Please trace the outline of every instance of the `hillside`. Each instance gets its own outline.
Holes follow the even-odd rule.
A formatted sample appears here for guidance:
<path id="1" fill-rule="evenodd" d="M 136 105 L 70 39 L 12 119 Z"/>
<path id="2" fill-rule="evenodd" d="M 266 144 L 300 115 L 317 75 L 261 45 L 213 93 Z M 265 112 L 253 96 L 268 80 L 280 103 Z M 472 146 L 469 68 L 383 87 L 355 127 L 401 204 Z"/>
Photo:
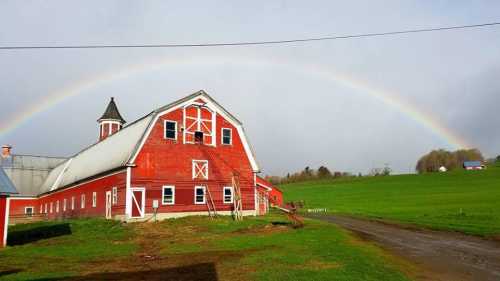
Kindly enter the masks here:
<path id="1" fill-rule="evenodd" d="M 481 235 L 495 235 L 500 233 L 500 167 L 496 166 L 483 171 L 459 171 L 418 175 L 402 175 L 383 177 L 369 177 L 350 179 L 297 183 L 280 186 L 284 192 L 286 201 L 306 200 L 306 208 L 327 208 L 329 212 L 381 219 L 439 229 L 458 231 L 470 234 Z"/>

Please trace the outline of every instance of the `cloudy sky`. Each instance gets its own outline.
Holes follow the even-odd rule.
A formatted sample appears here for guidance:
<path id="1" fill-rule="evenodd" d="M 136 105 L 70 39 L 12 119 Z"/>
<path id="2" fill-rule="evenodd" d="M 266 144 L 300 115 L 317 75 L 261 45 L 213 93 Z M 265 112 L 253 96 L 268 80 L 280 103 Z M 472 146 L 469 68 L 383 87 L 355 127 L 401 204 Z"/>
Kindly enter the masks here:
<path id="1" fill-rule="evenodd" d="M 280 45 L 207 48 L 43 50 L 0 50 L 0 142 L 13 144 L 16 154 L 67 156 L 96 141 L 98 134 L 97 119 L 103 111 L 110 97 L 114 96 L 126 121 L 132 121 L 155 109 L 202 88 L 243 121 L 264 173 L 281 174 L 308 166 L 328 165 L 332 170 L 363 172 L 388 164 L 397 172 L 412 171 L 419 156 L 435 148 L 454 149 L 462 144 L 478 148 L 487 156 L 500 155 L 500 26 L 465 30 Z M 376 1 L 204 1 L 4 1 L 0 1 L 0 46 L 191 43 L 274 40 L 331 35 L 340 35 L 472 24 L 500 21 L 500 1 L 384 1 L 383 5 Z"/>

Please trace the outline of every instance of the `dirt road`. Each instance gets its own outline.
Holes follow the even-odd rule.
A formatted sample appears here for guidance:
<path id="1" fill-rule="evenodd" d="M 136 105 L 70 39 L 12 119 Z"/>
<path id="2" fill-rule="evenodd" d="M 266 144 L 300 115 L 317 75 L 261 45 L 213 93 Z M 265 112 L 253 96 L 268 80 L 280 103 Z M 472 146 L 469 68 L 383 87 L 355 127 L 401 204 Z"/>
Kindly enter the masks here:
<path id="1" fill-rule="evenodd" d="M 456 233 L 425 230 L 416 230 L 403 228 L 396 225 L 342 216 L 322 215 L 311 215 L 311 217 L 334 223 L 354 233 L 364 240 L 370 241 L 397 256 L 401 257 L 414 264 L 419 268 L 416 280 L 460 281 L 464 280 L 493 281 L 500 281 L 500 242 L 488 240 Z"/>

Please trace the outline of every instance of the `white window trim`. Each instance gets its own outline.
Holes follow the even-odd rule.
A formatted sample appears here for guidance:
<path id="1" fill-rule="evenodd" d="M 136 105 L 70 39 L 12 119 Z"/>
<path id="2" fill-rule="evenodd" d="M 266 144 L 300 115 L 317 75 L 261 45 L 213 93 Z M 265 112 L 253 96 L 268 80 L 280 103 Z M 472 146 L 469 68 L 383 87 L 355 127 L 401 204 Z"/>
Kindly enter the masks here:
<path id="1" fill-rule="evenodd" d="M 194 204 L 199 205 L 207 204 L 206 203 L 206 186 L 195 186 L 194 191 Z M 203 191 L 203 202 L 197 202 L 196 198 L 197 196 L 197 192 L 195 192 L 199 189 L 202 189 Z"/>
<path id="2" fill-rule="evenodd" d="M 199 178 L 208 180 L 209 178 L 209 164 L 208 160 L 192 160 L 192 178 L 195 179 Z M 198 164 L 200 164 L 203 163 L 202 168 L 200 169 Z M 204 174 L 203 170 L 207 170 L 206 171 Z M 201 176 L 201 177 L 198 176 L 202 175 Z"/>
<path id="3" fill-rule="evenodd" d="M 173 120 L 164 120 L 164 135 L 164 139 L 175 140 L 177 140 L 178 130 L 178 122 Z M 175 137 L 173 138 L 168 138 L 166 132 L 167 134 L 167 125 L 166 127 L 167 122 L 170 122 L 175 124 Z"/>
<path id="4" fill-rule="evenodd" d="M 39 213 L 42 214 L 43 214 L 43 204 L 40 204 L 40 208 Z"/>
<path id="5" fill-rule="evenodd" d="M 56 213 L 59 213 L 59 206 L 60 208 L 59 200 L 57 200 L 56 203 Z"/>
<path id="6" fill-rule="evenodd" d="M 80 206 L 82 210 L 83 209 L 85 208 L 85 203 L 86 197 L 85 199 L 85 194 L 82 194 L 81 197 L 81 202 Z"/>
<path id="7" fill-rule="evenodd" d="M 112 205 L 116 205 L 118 201 L 118 189 L 117 187 L 113 187 L 112 190 Z"/>
<path id="8" fill-rule="evenodd" d="M 50 202 L 50 213 L 53 213 L 53 202 Z"/>
<path id="9" fill-rule="evenodd" d="M 97 205 L 97 192 L 93 192 L 92 195 L 92 206 L 94 209 Z"/>
<path id="10" fill-rule="evenodd" d="M 231 186 L 225 186 L 223 189 L 223 203 L 226 204 L 233 204 L 234 200 L 234 194 L 233 187 Z M 226 200 L 225 192 L 227 189 L 231 190 L 231 198 L 229 202 L 227 201 Z"/>
<path id="11" fill-rule="evenodd" d="M 175 203 L 175 186 L 171 185 L 166 185 L 162 187 L 162 205 L 174 205 Z M 167 188 L 168 190 L 168 188 L 172 189 L 172 202 L 165 202 L 165 197 L 164 193 Z"/>
<path id="12" fill-rule="evenodd" d="M 67 198 L 64 198 L 63 201 L 63 212 L 66 212 L 67 208 Z"/>
<path id="13" fill-rule="evenodd" d="M 71 210 L 74 210 L 75 208 L 75 196 L 72 196 L 71 201 Z"/>
<path id="14" fill-rule="evenodd" d="M 23 209 L 25 209 L 24 214 L 27 215 L 28 215 L 28 214 L 27 210 L 30 209 L 32 210 L 31 215 L 32 217 L 35 213 L 33 212 L 35 212 L 35 208 L 32 206 L 27 206 Z"/>
<path id="15" fill-rule="evenodd" d="M 43 213 L 47 214 L 48 208 L 48 206 L 46 202 L 45 205 L 45 212 Z"/>
<path id="16" fill-rule="evenodd" d="M 221 127 L 221 144 L 224 145 L 231 145 L 233 144 L 232 140 L 233 140 L 232 128 L 223 127 L 222 129 Z M 224 130 L 228 130 L 230 132 L 229 136 L 230 134 L 230 140 L 229 144 L 224 143 Z"/>

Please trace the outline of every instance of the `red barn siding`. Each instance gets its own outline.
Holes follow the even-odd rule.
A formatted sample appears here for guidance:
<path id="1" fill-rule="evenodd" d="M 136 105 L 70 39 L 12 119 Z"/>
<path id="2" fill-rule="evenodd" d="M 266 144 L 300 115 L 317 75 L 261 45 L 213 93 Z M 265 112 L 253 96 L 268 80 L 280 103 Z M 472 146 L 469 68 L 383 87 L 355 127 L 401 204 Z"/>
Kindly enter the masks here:
<path id="1" fill-rule="evenodd" d="M 8 221 L 7 214 L 7 197 L 3 196 L 0 196 L 0 248 L 5 246 L 6 242 L 7 233 L 7 219 Z"/>
<path id="2" fill-rule="evenodd" d="M 16 216 L 23 215 L 25 206 L 34 206 L 34 214 L 46 214 L 48 219 L 79 217 L 94 217 L 98 216 L 105 217 L 106 192 L 109 191 L 112 193 L 112 188 L 117 187 L 118 200 L 116 204 L 112 206 L 112 216 L 120 215 L 124 215 L 126 198 L 125 197 L 126 171 L 107 176 L 72 187 L 48 194 L 32 200 L 11 198 L 10 203 L 11 217 L 16 218 Z M 81 195 L 85 193 L 85 208 L 81 209 Z M 92 207 L 93 192 L 96 192 L 96 207 Z M 75 198 L 75 206 L 74 210 L 70 209 L 73 195 Z M 64 199 L 67 199 L 66 211 L 63 210 Z M 59 200 L 59 211 L 57 211 L 57 203 Z M 45 204 L 47 204 L 47 213 L 45 213 Z M 49 209 L 52 202 L 52 213 Z"/>
<path id="3" fill-rule="evenodd" d="M 19 216 L 23 216 L 25 213 L 25 207 L 33 207 L 34 209 L 34 214 L 38 213 L 39 209 L 38 204 L 39 200 L 38 198 L 28 199 L 22 198 L 10 197 L 9 200 L 10 201 L 9 206 L 9 215 L 12 217 Z"/>
<path id="4" fill-rule="evenodd" d="M 181 128 L 183 121 L 183 112 L 181 108 L 159 117 L 135 162 L 138 167 L 132 168 L 132 187 L 146 187 L 146 213 L 153 213 L 152 204 L 153 200 L 160 200 L 159 212 L 194 212 L 207 211 L 207 206 L 194 204 L 194 189 L 196 185 L 204 185 L 209 189 L 216 206 L 217 211 L 229 211 L 233 210 L 233 204 L 223 204 L 223 186 L 232 186 L 231 179 L 234 171 L 240 174 L 240 186 L 242 194 L 243 210 L 255 210 L 255 195 L 254 176 L 249 159 L 244 149 L 242 141 L 235 127 L 218 114 L 216 118 L 216 147 L 196 144 L 183 144 L 183 134 Z M 208 160 L 209 174 L 208 180 L 192 180 L 192 160 Z M 165 184 L 175 186 L 175 205 L 161 205 L 162 188 Z M 177 140 L 164 139 L 164 120 L 176 121 L 178 125 L 178 131 Z M 223 145 L 221 138 L 221 128 L 232 128 L 232 145 Z"/>

